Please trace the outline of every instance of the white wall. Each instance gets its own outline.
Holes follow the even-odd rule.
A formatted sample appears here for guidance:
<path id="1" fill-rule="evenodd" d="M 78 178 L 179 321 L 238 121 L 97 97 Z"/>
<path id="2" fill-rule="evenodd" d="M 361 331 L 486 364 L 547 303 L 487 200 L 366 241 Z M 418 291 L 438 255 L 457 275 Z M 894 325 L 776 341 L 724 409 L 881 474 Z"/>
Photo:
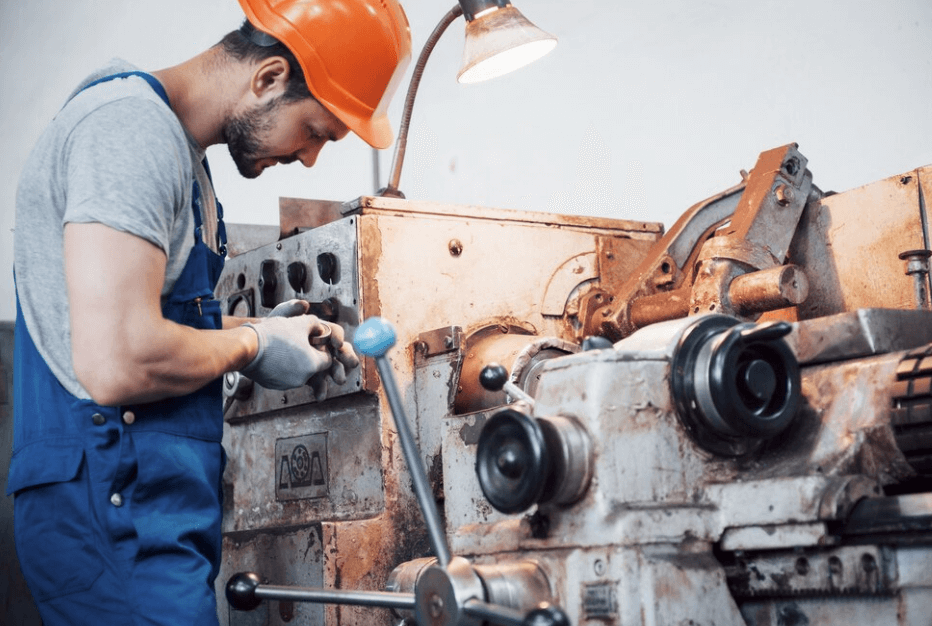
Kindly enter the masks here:
<path id="1" fill-rule="evenodd" d="M 658 221 L 670 225 L 688 206 L 738 181 L 740 168 L 751 169 L 760 151 L 796 141 L 821 189 L 841 191 L 932 162 L 932 3 L 928 0 L 756 0 L 516 0 L 516 6 L 538 25 L 561 38 L 553 54 L 508 78 L 464 87 L 454 82 L 462 44 L 462 20 L 452 25 L 431 59 L 417 101 L 401 188 L 409 198 Z M 239 24 L 242 16 L 236 0 L 1 0 L 0 5 L 0 146 L 0 319 L 13 319 L 12 239 L 15 187 L 28 150 L 76 82 L 111 56 L 121 56 L 145 68 L 158 69 L 197 54 Z M 276 224 L 279 195 L 346 200 L 372 191 L 371 150 L 353 137 L 326 149 L 314 170 L 279 166 L 255 182 L 240 179 L 221 146 L 209 152 L 229 221 Z M 406 0 L 416 52 L 453 0 Z M 392 154 L 381 154 L 383 184 Z M 399 119 L 403 90 L 396 98 L 393 119 Z"/>

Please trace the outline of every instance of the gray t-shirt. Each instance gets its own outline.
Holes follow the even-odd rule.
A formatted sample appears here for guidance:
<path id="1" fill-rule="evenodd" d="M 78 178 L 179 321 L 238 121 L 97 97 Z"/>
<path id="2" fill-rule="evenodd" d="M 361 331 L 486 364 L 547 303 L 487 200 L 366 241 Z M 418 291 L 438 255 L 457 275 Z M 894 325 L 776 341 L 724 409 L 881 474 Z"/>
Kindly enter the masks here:
<path id="1" fill-rule="evenodd" d="M 65 389 L 82 400 L 91 397 L 75 377 L 72 361 L 69 311 L 63 261 L 63 231 L 65 223 L 98 223 L 143 238 L 165 251 L 167 263 L 163 297 L 170 293 L 187 260 L 193 241 L 192 189 L 195 176 L 206 198 L 205 224 L 216 222 L 213 191 L 201 164 L 204 153 L 170 109 L 143 78 L 137 76 L 112 80 L 81 91 L 84 85 L 108 75 L 139 69 L 124 61 L 116 60 L 85 79 L 46 129 L 29 156 L 17 190 L 14 253 L 17 294 L 27 328 L 42 357 Z"/>

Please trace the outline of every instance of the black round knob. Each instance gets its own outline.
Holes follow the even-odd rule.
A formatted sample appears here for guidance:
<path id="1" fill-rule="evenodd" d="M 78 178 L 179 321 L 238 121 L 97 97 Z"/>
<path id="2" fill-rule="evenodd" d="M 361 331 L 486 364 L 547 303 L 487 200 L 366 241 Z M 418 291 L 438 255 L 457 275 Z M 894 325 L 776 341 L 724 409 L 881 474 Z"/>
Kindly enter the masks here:
<path id="1" fill-rule="evenodd" d="M 737 378 L 738 391 L 765 406 L 770 402 L 777 385 L 777 376 L 772 365 L 766 361 L 759 359 L 754 359 L 742 365 Z"/>
<path id="2" fill-rule="evenodd" d="M 260 579 L 258 575 L 251 572 L 245 573 L 238 573 L 232 576 L 227 583 L 225 591 L 228 602 L 233 608 L 242 611 L 251 611 L 260 605 L 262 600 L 258 598 L 255 593 L 256 589 L 260 583 Z"/>
<path id="3" fill-rule="evenodd" d="M 672 365 L 671 385 L 679 417 L 695 441 L 708 451 L 725 456 L 742 456 L 751 453 L 767 440 L 775 437 L 788 428 L 794 418 L 801 393 L 799 364 L 784 338 L 793 328 L 783 321 L 760 324 L 746 323 L 724 315 L 709 315 L 701 317 L 683 333 L 677 346 Z"/>
<path id="4" fill-rule="evenodd" d="M 583 339 L 581 346 L 583 351 L 609 349 L 613 348 L 613 343 L 607 338 L 600 336 L 589 336 Z"/>
<path id="5" fill-rule="evenodd" d="M 546 603 L 542 603 L 539 607 L 533 610 L 526 615 L 521 626 L 570 626 L 570 622 L 568 616 L 560 607 Z"/>
<path id="6" fill-rule="evenodd" d="M 490 363 L 484 367 L 480 373 L 479 381 L 483 388 L 490 391 L 501 391 L 508 379 L 508 373 L 505 367 L 496 363 Z"/>
<path id="7" fill-rule="evenodd" d="M 543 433 L 536 420 L 513 409 L 506 409 L 497 413 L 484 425 L 478 441 L 476 461 L 476 471 L 482 491 L 493 507 L 504 513 L 516 513 L 526 510 L 541 499 L 550 468 Z"/>

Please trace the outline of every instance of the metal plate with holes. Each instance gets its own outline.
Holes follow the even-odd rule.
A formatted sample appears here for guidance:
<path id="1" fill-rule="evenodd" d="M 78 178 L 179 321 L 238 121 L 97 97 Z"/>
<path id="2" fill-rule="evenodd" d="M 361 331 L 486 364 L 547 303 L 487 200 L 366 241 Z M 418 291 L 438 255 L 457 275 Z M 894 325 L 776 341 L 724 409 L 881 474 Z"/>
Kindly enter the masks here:
<path id="1" fill-rule="evenodd" d="M 276 304 L 297 298 L 311 302 L 311 313 L 339 324 L 344 329 L 346 340 L 351 341 L 359 321 L 359 309 L 356 217 L 348 217 L 266 246 L 228 260 L 216 291 L 216 297 L 221 301 L 225 315 L 244 317 L 265 317 Z M 231 421 L 248 418 L 271 411 L 316 402 L 313 389 L 309 386 L 284 392 L 269 390 L 256 386 L 250 398 L 234 402 L 226 419 Z M 327 399 L 358 391 L 361 387 L 361 367 L 349 372 L 346 383 L 337 386 L 331 379 L 327 381 Z"/>

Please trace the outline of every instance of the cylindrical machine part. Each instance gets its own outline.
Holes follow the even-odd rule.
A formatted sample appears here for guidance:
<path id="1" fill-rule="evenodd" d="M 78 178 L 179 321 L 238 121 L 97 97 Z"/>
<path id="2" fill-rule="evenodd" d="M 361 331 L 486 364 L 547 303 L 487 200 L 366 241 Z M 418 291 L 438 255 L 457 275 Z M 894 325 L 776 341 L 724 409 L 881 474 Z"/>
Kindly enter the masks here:
<path id="1" fill-rule="evenodd" d="M 527 613 L 536 608 L 542 603 L 554 601 L 549 579 L 537 561 L 527 560 L 522 561 L 473 565 L 473 570 L 481 581 L 485 594 L 484 601 L 516 610 L 523 613 Z M 390 573 L 385 591 L 397 593 L 413 593 L 422 575 L 431 567 L 437 564 L 436 559 L 431 557 L 418 559 L 400 564 Z M 414 610 L 394 609 L 393 613 L 401 619 L 414 619 Z"/>
<path id="2" fill-rule="evenodd" d="M 906 261 L 906 274 L 912 276 L 914 284 L 915 300 L 917 310 L 930 310 L 929 291 L 929 282 L 930 264 L 929 259 L 932 255 L 932 251 L 923 249 L 905 251 L 899 254 L 899 258 Z"/>
<path id="3" fill-rule="evenodd" d="M 755 314 L 801 304 L 809 295 L 809 282 L 804 270 L 794 265 L 784 265 L 737 276 L 729 285 L 729 298 L 734 309 L 742 315 Z"/>
<path id="4" fill-rule="evenodd" d="M 483 427 L 478 443 L 476 457 L 476 472 L 482 491 L 493 507 L 502 512 L 511 514 L 523 512 L 535 504 L 561 506 L 567 506 L 576 502 L 586 493 L 593 474 L 593 447 L 589 435 L 577 420 L 565 416 L 533 418 L 510 407 L 497 413 Z"/>
<path id="5" fill-rule="evenodd" d="M 488 602 L 517 610 L 523 613 L 529 612 L 544 602 L 553 602 L 553 597 L 548 578 L 536 561 L 523 560 L 521 561 L 480 565 L 473 565 L 474 569 L 482 581 L 488 596 Z"/>
<path id="6" fill-rule="evenodd" d="M 699 318 L 680 338 L 672 363 L 671 384 L 678 415 L 693 439 L 704 449 L 722 456 L 740 456 L 752 451 L 765 441 L 779 434 L 792 422 L 800 396 L 800 371 L 795 356 L 782 338 L 791 331 L 791 326 L 784 322 L 772 322 L 764 324 L 740 323 L 737 319 L 720 315 L 708 315 Z"/>
<path id="7" fill-rule="evenodd" d="M 489 363 L 500 363 L 511 373 L 511 381 L 530 396 L 534 397 L 540 368 L 545 361 L 579 351 L 579 346 L 554 337 L 541 337 L 513 332 L 501 327 L 494 327 L 477 331 L 466 340 L 466 353 L 460 374 L 459 387 L 454 404 L 455 414 L 462 414 L 494 408 L 508 403 L 508 397 L 505 391 L 494 391 L 484 388 L 479 382 L 481 370 Z"/>
<path id="8" fill-rule="evenodd" d="M 591 481 L 593 470 L 593 449 L 588 433 L 578 421 L 572 418 L 557 416 L 538 419 L 550 460 L 550 472 L 539 503 L 567 506 L 576 502 L 584 495 Z"/>
<path id="9" fill-rule="evenodd" d="M 649 295 L 638 298 L 631 303 L 629 315 L 631 324 L 637 328 L 642 328 L 654 323 L 685 317 L 689 314 L 689 308 L 691 292 L 690 287 L 676 290 Z"/>

